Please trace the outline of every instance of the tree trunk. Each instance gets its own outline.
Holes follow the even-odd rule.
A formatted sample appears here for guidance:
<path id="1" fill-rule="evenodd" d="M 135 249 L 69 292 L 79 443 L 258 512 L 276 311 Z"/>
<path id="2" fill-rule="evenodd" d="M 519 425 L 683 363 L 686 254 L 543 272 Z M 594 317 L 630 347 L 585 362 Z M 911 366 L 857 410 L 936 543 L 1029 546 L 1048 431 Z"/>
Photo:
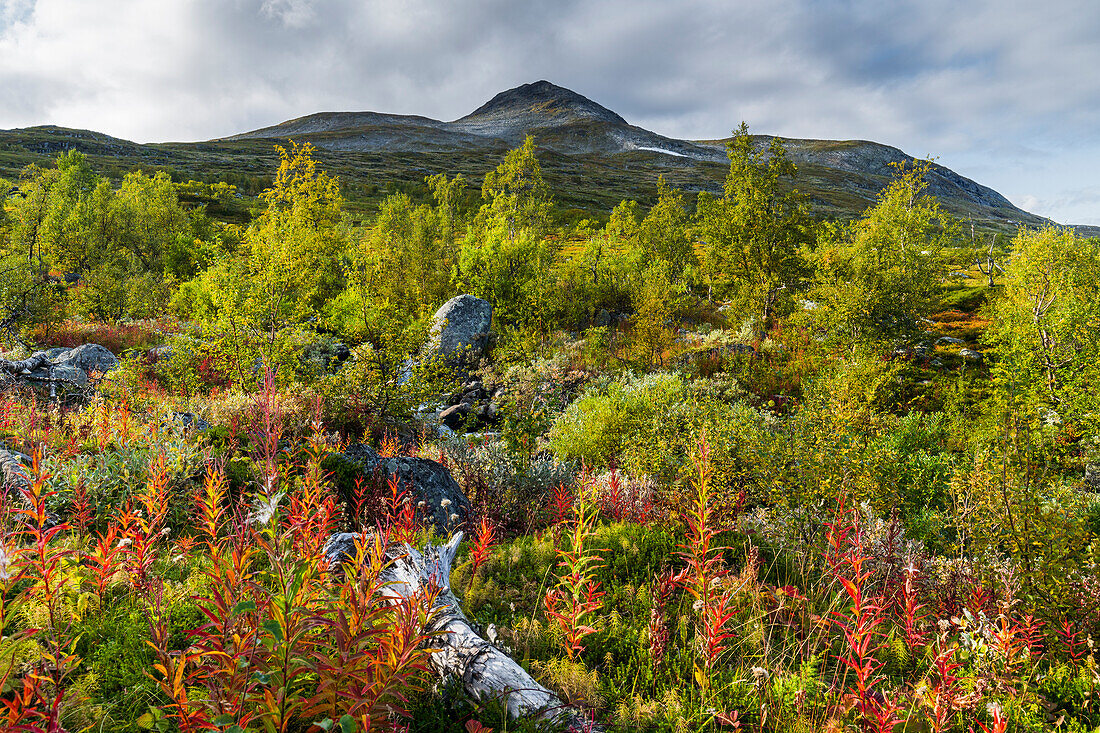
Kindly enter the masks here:
<path id="1" fill-rule="evenodd" d="M 4 373 L 14 375 L 24 373 L 28 373 L 43 366 L 49 365 L 50 361 L 48 357 L 43 354 L 36 354 L 26 359 L 18 361 L 13 361 L 0 359 L 0 373 Z"/>
<path id="2" fill-rule="evenodd" d="M 581 729 L 599 731 L 599 727 L 591 727 L 579 712 L 569 707 L 552 692 L 538 683 L 513 659 L 479 635 L 464 614 L 449 584 L 452 563 L 463 535 L 460 530 L 445 544 L 428 546 L 422 553 L 407 544 L 391 545 L 386 552 L 391 562 L 381 576 L 388 583 L 382 593 L 389 601 L 396 602 L 423 593 L 432 583 L 442 589 L 435 603 L 435 615 L 427 630 L 446 632 L 430 638 L 427 646 L 439 650 L 430 657 L 432 666 L 441 678 L 455 677 L 461 681 L 466 692 L 477 699 L 500 698 L 511 717 L 532 715 Z M 324 551 L 332 568 L 354 555 L 355 533 L 339 533 L 329 538 Z"/>

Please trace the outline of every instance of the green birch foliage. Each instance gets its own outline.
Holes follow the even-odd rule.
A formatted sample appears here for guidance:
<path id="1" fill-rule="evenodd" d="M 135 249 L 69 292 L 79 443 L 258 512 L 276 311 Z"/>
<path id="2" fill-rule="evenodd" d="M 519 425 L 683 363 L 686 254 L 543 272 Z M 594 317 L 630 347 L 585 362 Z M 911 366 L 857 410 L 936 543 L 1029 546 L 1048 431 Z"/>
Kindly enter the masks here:
<path id="1" fill-rule="evenodd" d="M 7 213 L 4 200 L 12 185 L 7 181 L 0 178 L 0 343 L 6 342 L 19 335 L 23 325 L 41 315 L 36 309 L 40 302 L 36 296 L 41 286 L 25 253 L 8 230 L 11 216 Z"/>
<path id="2" fill-rule="evenodd" d="M 342 223 L 343 200 L 337 179 L 317 169 L 312 146 L 292 144 L 291 150 L 279 148 L 281 162 L 272 187 L 261 194 L 268 207 L 247 229 L 238 255 L 218 262 L 180 291 L 175 304 L 212 328 L 224 339 L 240 380 L 246 381 L 257 356 L 270 366 L 287 358 L 293 332 L 321 313 L 343 287 L 343 265 L 347 249 L 347 232 Z"/>
<path id="3" fill-rule="evenodd" d="M 685 205 L 682 192 L 667 185 L 663 175 L 658 178 L 658 200 L 638 226 L 635 235 L 641 262 L 643 267 L 656 260 L 667 262 L 674 277 L 678 276 L 696 264 L 692 246 L 691 221 Z"/>
<path id="4" fill-rule="evenodd" d="M 338 180 L 317 169 L 313 146 L 292 144 L 291 150 L 279 148 L 281 161 L 272 187 L 261 194 L 268 207 L 246 232 L 245 243 L 249 251 L 252 274 L 264 295 L 278 303 L 273 308 L 273 318 L 295 320 L 316 312 L 335 295 L 342 286 L 341 259 L 346 250 L 346 232 L 341 225 L 343 201 Z"/>
<path id="5" fill-rule="evenodd" d="M 147 317 L 162 312 L 177 275 L 194 273 L 195 223 L 202 215 L 186 212 L 167 173 L 146 174 L 138 171 L 125 175 L 117 191 L 107 179 L 96 174 L 82 153 L 71 151 L 58 155 L 56 168 L 26 167 L 21 177 L 17 195 L 10 197 L 11 219 L 9 239 L 12 254 L 18 250 L 37 272 L 71 273 L 81 276 L 78 287 L 56 289 L 51 295 L 76 313 L 99 320 L 117 320 L 124 317 Z"/>
<path id="6" fill-rule="evenodd" d="M 994 322 L 986 337 L 995 350 L 994 376 L 998 394 L 1007 409 L 1095 442 L 1100 432 L 1100 402 L 1096 385 L 1100 383 L 1100 240 L 1079 238 L 1072 230 L 1047 227 L 1037 230 L 1021 230 L 1012 242 L 1012 254 L 1006 267 L 1003 287 L 989 307 Z"/>
<path id="7" fill-rule="evenodd" d="M 19 186 L 20 195 L 11 199 L 11 241 L 24 252 L 28 261 L 43 269 L 53 266 L 65 271 L 80 272 L 99 263 L 107 252 L 113 232 L 110 210 L 114 197 L 108 181 L 96 177 L 84 156 L 75 150 L 59 155 L 56 168 L 42 168 L 33 164 L 23 170 Z"/>
<path id="8" fill-rule="evenodd" d="M 957 240 L 958 223 L 941 209 L 936 198 L 926 192 L 931 163 L 923 161 L 897 165 L 895 179 L 878 195 L 878 202 L 860 219 L 848 225 L 825 227 L 813 256 L 817 269 L 816 284 L 810 297 L 821 306 L 814 312 L 820 325 L 826 328 L 832 341 L 853 348 L 910 343 L 924 336 L 924 320 L 938 308 L 947 267 L 943 249 Z"/>
<path id="9" fill-rule="evenodd" d="M 698 231 L 704 243 L 701 270 L 711 297 L 731 297 L 741 301 L 747 315 L 756 317 L 765 329 L 769 328 L 781 298 L 794 292 L 809 273 L 799 251 L 812 239 L 812 226 L 803 196 L 788 183 L 798 173 L 781 142 L 774 137 L 765 151 L 755 148 L 746 124 L 742 123 L 727 146 L 730 167 L 722 199 L 701 195 L 697 208 Z"/>
<path id="10" fill-rule="evenodd" d="M 514 238 L 520 230 L 528 230 L 538 238 L 548 229 L 552 202 L 548 187 L 542 176 L 541 168 L 534 153 L 534 139 L 529 134 L 520 147 L 509 152 L 502 163 L 494 170 L 486 174 L 482 188 L 482 195 L 493 215 L 506 222 L 509 239 Z"/>
<path id="11" fill-rule="evenodd" d="M 423 316 L 445 300 L 450 290 L 450 277 L 455 257 L 453 242 L 447 242 L 442 231 L 445 224 L 440 212 L 427 205 L 415 206 L 406 194 L 395 194 L 383 201 L 378 218 L 368 234 L 360 243 L 353 257 L 353 266 L 348 279 L 375 300 L 385 300 L 415 316 Z"/>
<path id="12" fill-rule="evenodd" d="M 118 243 L 125 250 L 139 263 L 144 272 L 164 272 L 169 256 L 181 247 L 192 248 L 195 242 L 189 236 L 190 222 L 187 214 L 180 205 L 177 193 L 168 174 L 162 171 L 150 176 L 138 171 L 125 176 L 116 194 L 111 213 Z"/>
<path id="13" fill-rule="evenodd" d="M 666 261 L 657 259 L 643 273 L 641 287 L 636 290 L 633 297 L 635 313 L 631 339 L 636 360 L 647 369 L 658 364 L 663 365 L 664 353 L 674 343 L 674 335 L 669 324 L 673 315 L 671 265 Z"/>
<path id="14" fill-rule="evenodd" d="M 537 236 L 529 230 L 520 230 L 512 234 L 505 220 L 492 219 L 479 228 L 471 227 L 459 250 L 456 284 L 460 290 L 492 302 L 494 309 L 494 319 L 502 324 L 524 326 L 531 325 L 544 314 L 550 287 L 550 270 L 557 257 L 558 247 L 551 241 Z"/>
<path id="15" fill-rule="evenodd" d="M 487 201 L 467 231 L 459 250 L 454 282 L 460 290 L 490 301 L 494 308 L 494 319 L 506 327 L 537 327 L 540 332 L 544 330 L 550 286 L 550 274 L 558 254 L 558 244 L 544 236 L 549 229 L 552 201 L 535 155 L 533 138 L 528 136 L 521 147 L 509 152 L 497 168 L 486 175 L 481 194 Z"/>
<path id="16" fill-rule="evenodd" d="M 460 174 L 449 180 L 445 174 L 437 174 L 432 176 L 426 177 L 425 181 L 429 188 L 436 203 L 436 209 L 441 221 L 441 237 L 444 243 L 453 243 L 456 237 L 456 233 L 461 222 L 461 216 L 460 207 L 465 199 L 468 183 L 466 179 Z"/>

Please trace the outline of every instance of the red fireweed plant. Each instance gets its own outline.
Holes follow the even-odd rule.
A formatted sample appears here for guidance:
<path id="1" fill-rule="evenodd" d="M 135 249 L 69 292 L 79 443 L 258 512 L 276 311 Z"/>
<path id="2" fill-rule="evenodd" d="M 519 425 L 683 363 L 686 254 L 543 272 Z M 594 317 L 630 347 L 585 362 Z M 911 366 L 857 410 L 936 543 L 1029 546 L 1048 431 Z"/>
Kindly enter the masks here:
<path id="1" fill-rule="evenodd" d="M 680 578 L 670 570 L 666 570 L 657 577 L 654 584 L 652 594 L 653 598 L 648 627 L 648 635 L 651 657 L 655 665 L 660 666 L 663 662 L 669 646 L 669 628 L 667 614 L 668 605 L 676 588 L 679 584 Z"/>
<path id="2" fill-rule="evenodd" d="M 583 638 L 597 631 L 591 624 L 601 608 L 604 593 L 600 589 L 600 582 L 595 579 L 595 571 L 602 566 L 602 561 L 587 545 L 594 532 L 598 512 L 591 485 L 586 483 L 581 488 L 572 505 L 572 514 L 566 536 L 558 550 L 558 576 L 556 586 L 546 591 L 543 601 L 547 617 L 555 621 L 563 633 L 566 655 L 572 660 L 584 651 Z"/>
<path id="3" fill-rule="evenodd" d="M 122 539 L 117 525 L 113 523 L 108 526 L 106 532 L 98 533 L 96 541 L 92 545 L 89 552 L 84 552 L 81 557 L 83 565 L 89 569 L 96 597 L 102 610 L 107 586 L 111 579 L 120 568 L 120 563 L 123 547 L 120 543 Z"/>
<path id="4" fill-rule="evenodd" d="M 192 691 L 188 688 L 191 681 L 189 673 L 200 657 L 190 649 L 177 653 L 170 652 L 170 631 L 163 611 L 162 594 L 163 589 L 158 581 L 154 590 L 151 594 L 153 602 L 150 614 L 150 639 L 145 642 L 154 652 L 156 660 L 152 666 L 159 676 L 150 675 L 170 702 L 164 708 L 168 718 L 176 723 L 180 733 L 194 733 L 219 729 L 211 721 L 207 708 L 192 699 Z"/>
<path id="5" fill-rule="evenodd" d="M 346 514 L 345 523 L 348 528 L 361 531 L 365 529 L 364 521 L 373 498 L 372 484 L 362 477 L 358 475 L 355 479 L 353 494 L 345 503 L 345 510 Z"/>
<path id="6" fill-rule="evenodd" d="M 63 561 L 74 551 L 60 548 L 51 541 L 70 528 L 68 524 L 51 525 L 47 509 L 47 500 L 57 493 L 48 490 L 48 481 L 52 476 L 43 469 L 40 450 L 32 453 L 32 463 L 29 482 L 19 488 L 25 506 L 15 510 L 16 516 L 21 516 L 24 522 L 23 535 L 28 542 L 17 555 L 17 562 L 24 574 L 32 583 L 27 592 L 28 598 L 41 601 L 47 607 L 49 619 L 49 632 L 55 634 L 61 630 L 59 613 L 62 594 L 70 576 L 62 570 Z"/>
<path id="7" fill-rule="evenodd" d="M 472 567 L 469 578 L 468 587 L 472 587 L 473 581 L 479 570 L 489 558 L 497 540 L 496 529 L 485 514 L 482 514 L 474 531 L 471 552 Z"/>
<path id="8" fill-rule="evenodd" d="M 382 515 L 382 521 L 377 529 L 382 536 L 389 541 L 400 543 L 412 543 L 420 527 L 416 517 L 416 508 L 413 503 L 412 495 L 401 486 L 398 478 L 395 473 L 388 478 L 388 494 L 383 502 Z"/>
<path id="9" fill-rule="evenodd" d="M 1044 647 L 1044 641 L 1042 627 L 1045 625 L 1043 621 L 1035 618 L 1032 614 L 1028 613 L 1023 616 L 1020 620 L 1021 633 L 1029 656 L 1033 660 L 1038 659 L 1042 654 Z"/>
<path id="10" fill-rule="evenodd" d="M 990 703 L 989 709 L 992 719 L 990 728 L 983 723 L 978 722 L 979 727 L 983 733 L 1006 733 L 1008 729 L 1008 720 L 1004 717 L 1000 706 L 995 703 Z M 970 733 L 974 733 L 975 729 L 971 726 L 969 729 Z"/>
<path id="11" fill-rule="evenodd" d="M 318 678 L 316 693 L 309 701 L 309 716 L 325 715 L 332 721 L 343 715 L 350 715 L 363 731 L 390 725 L 392 714 L 405 715 L 406 693 L 415 686 L 415 680 L 428 669 L 429 652 L 422 644 L 429 635 L 424 630 L 428 625 L 439 589 L 431 584 L 424 594 L 386 605 L 379 603 L 378 598 L 385 584 L 382 575 L 389 561 L 386 545 L 377 533 L 357 537 L 354 556 L 345 560 L 342 570 L 344 581 L 337 587 L 338 597 L 333 612 L 317 617 L 322 635 L 331 642 L 323 647 L 317 646 L 311 654 L 311 665 Z"/>
<path id="12" fill-rule="evenodd" d="M 158 451 L 149 464 L 149 476 L 142 489 L 133 496 L 139 506 L 135 510 L 133 499 L 128 499 L 117 518 L 121 538 L 119 542 L 125 567 L 130 576 L 131 585 L 136 589 L 145 590 L 150 579 L 150 569 L 156 559 L 155 544 L 170 529 L 162 526 L 168 512 L 169 498 L 168 491 L 169 475 L 163 451 Z"/>
<path id="13" fill-rule="evenodd" d="M 636 489 L 632 491 L 627 487 L 617 469 L 612 469 L 607 476 L 607 486 L 600 496 L 601 509 L 603 513 L 618 522 L 626 521 L 636 524 L 645 524 L 649 522 L 654 512 L 652 497 L 639 495 Z"/>
<path id="14" fill-rule="evenodd" d="M 963 666 L 955 661 L 955 655 L 958 650 L 958 646 L 945 646 L 946 637 L 941 637 L 937 642 L 937 650 L 933 660 L 934 673 L 930 686 L 932 705 L 932 716 L 929 722 L 934 733 L 942 733 L 953 727 L 956 713 L 956 702 L 962 691 L 959 679 L 955 672 Z"/>
<path id="15" fill-rule="evenodd" d="M 81 476 L 73 486 L 72 497 L 70 504 L 70 522 L 76 532 L 81 545 L 92 522 L 94 518 L 86 487 L 85 479 Z"/>
<path id="16" fill-rule="evenodd" d="M 900 708 L 890 697 L 876 689 L 885 678 L 877 672 L 884 666 L 875 658 L 883 643 L 883 635 L 879 628 L 885 621 L 882 604 L 869 596 L 868 582 L 871 574 L 866 566 L 870 558 L 864 551 L 862 533 L 858 525 L 853 522 L 854 513 L 845 509 L 842 499 L 832 522 L 826 524 L 827 555 L 826 559 L 832 574 L 840 584 L 849 606 L 845 609 L 831 612 L 833 624 L 842 632 L 846 649 L 838 658 L 839 662 L 854 675 L 854 688 L 848 693 L 860 715 L 862 730 L 877 733 L 891 733 L 895 725 L 901 722 L 897 715 Z"/>
<path id="17" fill-rule="evenodd" d="M 321 562 L 324 544 L 336 524 L 338 513 L 335 499 L 327 484 L 327 477 L 320 466 L 329 449 L 320 430 L 320 423 L 315 421 L 313 434 L 308 441 L 305 452 L 306 466 L 294 490 L 290 494 L 287 514 L 283 521 L 292 541 L 292 547 L 297 556 L 305 560 Z"/>
<path id="18" fill-rule="evenodd" d="M 990 640 L 990 648 L 1000 656 L 1003 662 L 1001 674 L 1008 681 L 1014 668 L 1024 662 L 1031 659 L 1029 640 L 1027 630 L 1024 625 L 1017 620 L 1006 614 L 1001 614 L 992 623 L 992 634 Z"/>
<path id="19" fill-rule="evenodd" d="M 16 409 L 16 403 L 7 394 L 0 394 L 0 433 L 6 433 L 11 427 L 14 422 L 14 416 Z"/>
<path id="20" fill-rule="evenodd" d="M 570 515 L 572 511 L 574 499 L 572 492 L 562 484 L 560 484 L 552 489 L 550 500 L 550 522 L 553 527 L 563 523 Z"/>
<path id="21" fill-rule="evenodd" d="M 904 570 L 905 578 L 902 590 L 901 606 L 902 624 L 907 646 L 910 652 L 915 655 L 926 643 L 929 634 L 923 629 L 928 615 L 924 611 L 926 605 L 918 601 L 918 590 L 919 572 L 911 560 Z"/>
<path id="22" fill-rule="evenodd" d="M 64 596 L 71 577 L 64 567 L 74 550 L 61 548 L 54 538 L 70 529 L 68 524 L 50 525 L 46 501 L 56 493 L 48 490 L 48 482 L 51 477 L 42 467 L 41 449 L 33 451 L 29 482 L 19 487 L 25 505 L 14 512 L 23 519 L 24 546 L 16 553 L 14 564 L 20 577 L 30 582 L 23 592 L 25 599 L 43 604 L 47 613 L 47 628 L 36 630 L 35 637 L 41 651 L 40 658 L 23 678 L 22 695 L 17 694 L 8 707 L 9 715 L 16 713 L 25 716 L 28 722 L 37 719 L 43 726 L 29 730 L 62 731 L 60 721 L 65 693 L 65 681 L 75 670 L 80 660 L 71 651 L 77 641 L 69 636 L 73 623 L 72 617 L 64 614 Z M 9 678 L 10 668 L 3 676 Z"/>
<path id="23" fill-rule="evenodd" d="M 1074 620 L 1063 618 L 1055 630 L 1062 643 L 1064 652 L 1076 669 L 1089 654 L 1089 650 L 1087 640 Z"/>
<path id="24" fill-rule="evenodd" d="M 702 657 L 702 665 L 695 664 L 695 676 L 705 695 L 710 689 L 713 669 L 735 635 L 732 630 L 735 612 L 732 606 L 733 594 L 730 589 L 719 590 L 714 586 L 728 574 L 722 558 L 723 548 L 713 546 L 719 530 L 712 515 L 710 486 L 713 472 L 705 432 L 699 438 L 693 458 L 695 474 L 692 480 L 693 494 L 684 519 L 687 526 L 687 538 L 678 555 L 688 566 L 677 576 L 681 584 L 696 601 L 700 614 L 697 638 Z"/>
<path id="25" fill-rule="evenodd" d="M 218 548 L 219 533 L 224 523 L 227 510 L 225 504 L 227 489 L 227 482 L 223 468 L 212 463 L 207 468 L 202 487 L 195 501 L 196 525 L 209 550 L 214 553 Z"/>
<path id="26" fill-rule="evenodd" d="M 622 489 L 622 482 L 617 470 L 612 469 L 609 479 L 609 483 L 606 501 L 608 509 L 615 521 L 622 521 L 624 515 L 626 511 L 625 502 Z"/>
<path id="27" fill-rule="evenodd" d="M 280 454 L 279 445 L 283 431 L 283 415 L 278 401 L 274 371 L 267 367 L 265 371 L 262 390 L 256 397 L 254 409 L 252 438 L 253 444 L 256 448 L 256 459 L 261 465 L 260 473 L 261 491 L 265 499 L 270 500 L 275 496 L 279 481 L 278 459 Z"/>
<path id="28" fill-rule="evenodd" d="M 277 505 L 274 501 L 272 516 L 266 523 L 258 517 L 260 528 L 256 540 L 268 561 L 250 584 L 261 619 L 256 632 L 259 645 L 255 659 L 260 687 L 258 711 L 265 728 L 282 733 L 287 731 L 307 703 L 308 652 L 316 626 L 314 616 L 323 610 L 323 587 L 320 568 L 315 558 L 300 559 L 295 557 L 292 530 L 281 530 Z"/>
<path id="29" fill-rule="evenodd" d="M 178 655 L 165 651 L 163 622 L 156 614 L 149 620 L 158 662 L 154 665 L 161 690 L 172 702 L 165 710 L 179 730 L 223 730 L 230 726 L 278 732 L 303 729 L 310 724 L 343 719 L 353 721 L 357 730 L 389 730 L 404 711 L 406 696 L 426 670 L 429 651 L 421 648 L 434 599 L 424 596 L 387 600 L 382 572 L 387 567 L 389 539 L 379 532 L 360 536 L 355 557 L 346 559 L 341 568 L 325 570 L 323 544 L 334 523 L 336 506 L 319 465 L 325 448 L 316 434 L 305 454 L 306 466 L 288 466 L 279 479 L 290 495 L 264 495 L 262 485 L 245 523 L 225 504 L 226 486 L 221 470 L 211 465 L 196 503 L 197 524 L 208 554 L 203 595 L 196 599 L 205 622 L 191 634 L 191 646 Z M 392 495 L 399 510 L 407 506 L 398 490 Z"/>

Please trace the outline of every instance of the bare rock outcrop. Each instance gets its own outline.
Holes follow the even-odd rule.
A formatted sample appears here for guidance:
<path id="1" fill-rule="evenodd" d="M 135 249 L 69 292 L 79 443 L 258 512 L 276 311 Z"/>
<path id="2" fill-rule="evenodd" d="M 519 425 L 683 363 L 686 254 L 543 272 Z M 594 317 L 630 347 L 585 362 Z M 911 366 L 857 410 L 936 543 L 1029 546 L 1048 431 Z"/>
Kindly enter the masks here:
<path id="1" fill-rule="evenodd" d="M 118 358 L 110 351 L 99 344 L 86 344 L 70 349 L 56 349 L 36 352 L 26 359 L 18 360 L 0 359 L 0 381 L 18 381 L 32 383 L 67 384 L 83 387 L 93 380 L 118 367 Z"/>

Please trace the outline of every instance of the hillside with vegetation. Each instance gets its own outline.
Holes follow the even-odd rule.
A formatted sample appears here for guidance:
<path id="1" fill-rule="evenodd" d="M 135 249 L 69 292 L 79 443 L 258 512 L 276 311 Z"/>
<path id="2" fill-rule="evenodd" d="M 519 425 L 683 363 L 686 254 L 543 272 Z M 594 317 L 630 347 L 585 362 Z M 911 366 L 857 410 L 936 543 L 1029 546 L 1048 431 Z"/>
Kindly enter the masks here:
<path id="1" fill-rule="evenodd" d="M 336 175 L 354 160 L 302 141 L 252 159 L 226 150 L 270 150 L 268 139 L 133 148 L 103 136 L 81 137 L 96 150 L 50 150 L 58 130 L 40 131 L 43 157 L 0 183 L 0 481 L 0 729 L 36 731 L 637 731 L 1090 731 L 1100 727 L 1095 639 L 1100 639 L 1100 240 L 1050 225 L 1013 229 L 960 218 L 939 199 L 945 174 L 932 163 L 884 153 L 881 184 L 834 217 L 805 191 L 822 169 L 803 162 L 807 145 L 753 136 L 744 124 L 728 142 L 717 186 L 693 178 L 697 163 L 656 179 L 641 202 L 625 197 L 591 217 L 572 203 L 588 198 L 588 161 L 565 207 L 543 163 L 567 158 L 525 136 L 510 150 L 462 158 L 476 174 L 440 174 L 450 152 L 403 172 L 417 187 L 366 190 L 369 168 L 352 184 Z M 156 169 L 176 155 L 218 162 L 206 179 Z M 558 112 L 621 125 L 580 97 Z M 609 187 L 588 208 L 631 188 L 605 167 Z M 652 150 L 624 159 L 652 179 Z M 502 100 L 470 116 L 491 128 Z M 838 145 L 830 174 L 855 166 Z M 993 192 L 970 190 L 992 207 Z"/>
<path id="2" fill-rule="evenodd" d="M 530 135 L 535 136 L 544 176 L 564 221 L 587 219 L 606 223 L 608 212 L 622 200 L 636 200 L 648 206 L 654 203 L 658 176 L 684 191 L 689 204 L 702 192 L 720 196 L 726 173 L 725 140 L 677 140 L 630 124 L 617 113 L 575 92 L 544 80 L 503 91 L 469 114 L 450 123 L 421 116 L 366 112 L 322 112 L 206 142 L 138 144 L 95 132 L 46 126 L 0 131 L 0 176 L 15 179 L 27 164 L 48 165 L 58 153 L 74 150 L 85 154 L 97 169 L 116 182 L 131 171 L 165 171 L 179 184 L 190 180 L 235 186 L 242 197 L 252 197 L 268 187 L 278 160 L 274 146 L 310 142 L 323 169 L 340 177 L 342 192 L 350 212 L 368 215 L 389 193 L 408 193 L 418 204 L 431 201 L 426 175 L 462 175 L 476 187 L 499 158 Z M 911 158 L 900 149 L 874 142 L 782 139 L 788 154 L 800 168 L 798 187 L 817 218 L 857 219 L 892 177 L 891 165 Z M 950 214 L 973 222 L 978 229 L 1012 235 L 1019 226 L 1039 227 L 1049 222 L 1012 205 L 1000 193 L 934 163 L 928 186 Z M 772 137 L 758 134 L 753 145 L 765 152 Z M 1097 234 L 1086 226 L 1080 231 Z"/>

